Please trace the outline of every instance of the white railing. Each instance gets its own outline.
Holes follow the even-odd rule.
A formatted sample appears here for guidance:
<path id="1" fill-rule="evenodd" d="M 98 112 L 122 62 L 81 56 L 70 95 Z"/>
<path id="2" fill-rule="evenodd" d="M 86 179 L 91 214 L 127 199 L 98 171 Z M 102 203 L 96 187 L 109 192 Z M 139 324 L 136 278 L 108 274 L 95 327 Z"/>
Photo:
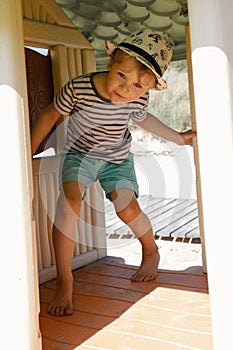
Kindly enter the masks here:
<path id="1" fill-rule="evenodd" d="M 33 208 L 36 227 L 37 243 L 37 249 L 39 276 L 39 282 L 43 283 L 56 277 L 55 259 L 52 238 L 52 227 L 54 219 L 56 207 L 56 203 L 59 195 L 59 187 L 58 176 L 60 160 L 59 155 L 50 157 L 33 159 L 33 173 L 34 193 Z M 106 242 L 105 219 L 103 193 L 98 183 L 96 183 L 87 190 L 87 194 L 85 200 L 82 204 L 80 216 L 77 222 L 77 234 L 73 260 L 72 269 L 80 267 L 103 257 L 106 256 Z"/>

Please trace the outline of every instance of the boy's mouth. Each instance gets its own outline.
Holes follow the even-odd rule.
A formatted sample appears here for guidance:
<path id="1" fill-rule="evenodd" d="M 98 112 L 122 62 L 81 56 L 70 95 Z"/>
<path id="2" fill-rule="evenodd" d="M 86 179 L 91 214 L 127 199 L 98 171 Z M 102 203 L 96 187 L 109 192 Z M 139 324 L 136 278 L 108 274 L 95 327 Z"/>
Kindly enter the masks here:
<path id="1" fill-rule="evenodd" d="M 120 94 L 119 93 L 115 91 L 116 96 L 122 99 L 125 99 L 125 97 Z"/>

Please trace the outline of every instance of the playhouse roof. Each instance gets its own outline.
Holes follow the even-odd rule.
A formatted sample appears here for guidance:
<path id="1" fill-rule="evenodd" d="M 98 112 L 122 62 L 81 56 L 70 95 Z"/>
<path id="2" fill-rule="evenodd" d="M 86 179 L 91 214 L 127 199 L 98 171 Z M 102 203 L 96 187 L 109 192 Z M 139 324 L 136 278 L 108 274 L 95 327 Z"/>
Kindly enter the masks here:
<path id="1" fill-rule="evenodd" d="M 116 44 L 120 42 L 130 33 L 143 27 L 147 27 L 158 32 L 166 33 L 172 43 L 173 49 L 173 60 L 186 59 L 185 30 L 185 26 L 188 22 L 188 6 L 186 0 L 99 0 L 56 0 L 56 2 L 64 12 L 70 19 L 75 26 L 88 40 L 94 48 L 96 53 L 97 70 L 107 66 L 108 58 L 105 48 L 105 40 L 110 40 Z"/>

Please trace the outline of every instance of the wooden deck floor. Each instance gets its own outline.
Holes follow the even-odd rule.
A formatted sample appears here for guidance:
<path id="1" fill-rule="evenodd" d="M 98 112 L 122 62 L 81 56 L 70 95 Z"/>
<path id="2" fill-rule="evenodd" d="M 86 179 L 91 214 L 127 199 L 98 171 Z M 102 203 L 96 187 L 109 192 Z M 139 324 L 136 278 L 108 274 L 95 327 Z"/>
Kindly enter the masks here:
<path id="1" fill-rule="evenodd" d="M 187 242 L 191 241 L 194 243 L 200 243 L 200 238 L 197 203 L 196 199 L 159 198 L 149 195 L 140 195 L 138 200 L 142 209 L 148 216 L 151 222 L 153 229 L 156 238 L 167 240 L 185 241 Z M 114 208 L 111 202 L 107 201 L 105 204 L 106 218 L 106 230 L 109 239 L 126 238 L 127 235 L 129 239 L 134 237 L 132 231 L 116 216 Z"/>
<path id="2" fill-rule="evenodd" d="M 47 314 L 47 306 L 54 293 L 55 287 L 54 281 L 40 287 L 40 297 L 41 303 L 40 324 L 43 340 L 43 350 L 72 350 L 76 349 L 121 350 L 125 349 L 138 350 L 172 350 L 193 349 L 213 350 L 211 325 L 210 306 L 206 276 L 202 271 L 201 266 L 193 266 L 183 271 L 159 270 L 156 281 L 137 283 L 131 283 L 130 278 L 137 267 L 125 264 L 124 260 L 116 257 L 107 257 L 99 261 L 86 266 L 74 272 L 74 312 L 72 316 L 58 317 L 53 317 Z"/>

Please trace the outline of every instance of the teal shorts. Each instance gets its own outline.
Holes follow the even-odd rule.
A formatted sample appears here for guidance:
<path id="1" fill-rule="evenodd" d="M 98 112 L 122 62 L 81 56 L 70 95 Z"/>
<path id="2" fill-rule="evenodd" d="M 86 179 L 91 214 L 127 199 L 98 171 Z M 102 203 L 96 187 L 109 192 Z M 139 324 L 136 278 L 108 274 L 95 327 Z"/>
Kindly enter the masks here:
<path id="1" fill-rule="evenodd" d="M 93 183 L 99 180 L 100 184 L 105 192 L 107 198 L 111 200 L 110 194 L 112 191 L 125 188 L 130 189 L 135 192 L 136 197 L 138 197 L 138 186 L 135 172 L 133 154 L 130 152 L 126 160 L 119 164 L 110 163 L 103 160 L 89 158 L 77 152 L 70 153 L 64 154 L 62 158 L 60 170 L 60 184 L 70 181 L 76 181 L 83 184 L 86 189 Z"/>

